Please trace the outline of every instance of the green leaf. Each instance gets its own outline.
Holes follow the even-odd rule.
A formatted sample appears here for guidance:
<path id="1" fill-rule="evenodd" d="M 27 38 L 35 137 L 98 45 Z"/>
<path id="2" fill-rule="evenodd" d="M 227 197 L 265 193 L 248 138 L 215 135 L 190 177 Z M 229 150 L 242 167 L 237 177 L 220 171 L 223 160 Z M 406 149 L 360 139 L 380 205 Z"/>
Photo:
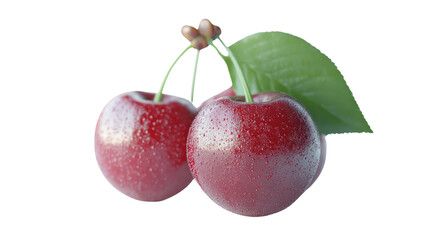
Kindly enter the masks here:
<path id="1" fill-rule="evenodd" d="M 304 105 L 312 116 L 321 134 L 343 133 L 350 132 L 372 132 L 343 77 L 332 61 L 317 49 L 302 39 L 289 34 L 278 32 L 266 32 L 252 35 L 245 38 L 232 45 L 230 48 L 239 63 L 252 94 L 267 91 L 277 91 L 286 93 L 294 97 Z M 239 96 L 244 94 L 235 68 L 230 57 L 224 57 L 230 73 L 234 89 Z"/>

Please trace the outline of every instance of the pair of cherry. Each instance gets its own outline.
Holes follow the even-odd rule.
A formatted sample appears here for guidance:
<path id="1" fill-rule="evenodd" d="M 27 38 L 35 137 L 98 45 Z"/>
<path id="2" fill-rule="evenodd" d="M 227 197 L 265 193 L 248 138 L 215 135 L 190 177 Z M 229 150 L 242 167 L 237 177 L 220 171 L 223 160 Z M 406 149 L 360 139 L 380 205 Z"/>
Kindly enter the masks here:
<path id="1" fill-rule="evenodd" d="M 232 88 L 209 99 L 197 109 L 187 100 L 173 96 L 162 95 L 162 86 L 159 93 L 133 92 L 123 94 L 113 99 L 103 110 L 97 124 L 95 138 L 95 150 L 98 163 L 103 173 L 113 186 L 125 194 L 136 199 L 146 201 L 160 201 L 168 198 L 183 190 L 195 178 L 205 193 L 215 202 L 226 209 L 242 215 L 253 216 L 263 216 L 283 210 L 295 201 L 317 178 L 324 165 L 326 150 L 326 143 L 323 136 L 319 135 L 318 130 L 307 110 L 295 99 L 285 94 L 276 92 L 260 93 L 252 96 L 248 90 L 243 77 L 243 87 L 246 93 L 244 97 L 236 96 Z M 211 41 L 208 37 L 201 34 L 192 39 L 197 39 Z"/>

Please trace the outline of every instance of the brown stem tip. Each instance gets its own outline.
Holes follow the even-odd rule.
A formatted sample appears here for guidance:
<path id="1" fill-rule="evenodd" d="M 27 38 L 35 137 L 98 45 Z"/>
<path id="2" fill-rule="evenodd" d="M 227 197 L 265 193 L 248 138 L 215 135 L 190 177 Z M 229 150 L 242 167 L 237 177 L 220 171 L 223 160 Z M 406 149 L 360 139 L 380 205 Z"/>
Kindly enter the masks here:
<path id="1" fill-rule="evenodd" d="M 200 34 L 198 30 L 191 26 L 186 25 L 182 27 L 181 31 L 183 36 L 187 39 L 192 42 L 193 40 L 199 36 L 200 36 Z"/>
<path id="2" fill-rule="evenodd" d="M 208 39 L 214 40 L 221 34 L 221 30 L 219 26 L 214 25 L 207 19 L 203 19 L 200 23 L 198 30 L 195 28 L 191 26 L 186 25 L 182 27 L 181 31 L 184 37 L 190 41 L 191 42 L 191 46 L 199 50 L 200 50 L 208 46 Z"/>
<path id="3" fill-rule="evenodd" d="M 207 38 L 214 39 L 215 37 L 215 33 L 213 24 L 207 19 L 202 19 L 200 23 L 198 29 L 199 34 Z"/>
<path id="4" fill-rule="evenodd" d="M 204 36 L 200 36 L 191 41 L 192 47 L 197 48 L 195 49 L 200 50 L 206 48 L 208 46 L 208 42 L 207 42 L 206 38 L 202 37 Z"/>

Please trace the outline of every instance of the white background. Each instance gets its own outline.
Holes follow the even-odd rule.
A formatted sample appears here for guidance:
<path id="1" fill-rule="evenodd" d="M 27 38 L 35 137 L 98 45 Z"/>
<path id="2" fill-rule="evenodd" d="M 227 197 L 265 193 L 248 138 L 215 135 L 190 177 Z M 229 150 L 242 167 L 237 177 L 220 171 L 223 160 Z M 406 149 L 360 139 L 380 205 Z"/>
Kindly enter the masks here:
<path id="1" fill-rule="evenodd" d="M 254 4 L 249 1 L 169 1 L 102 1 L 86 0 L 64 1 L 5 1 L 0 3 L 0 239 L 428 239 L 429 210 L 428 101 L 428 13 L 423 1 L 336 1 L 299 1 L 295 2 L 263 0 Z M 375 133 L 333 135 L 327 136 L 328 154 L 325 168 L 317 182 L 291 206 L 282 212 L 270 216 L 255 218 L 239 216 L 220 208 L 205 195 L 194 180 L 183 192 L 165 201 L 154 203 L 136 201 L 116 191 L 104 178 L 97 166 L 93 148 L 93 135 L 98 116 L 106 103 L 120 93 L 135 90 L 156 92 L 168 68 L 176 57 L 189 43 L 180 34 L 181 25 L 197 25 L 202 18 L 208 18 L 223 29 L 222 39 L 229 45 L 248 35 L 262 31 L 282 31 L 299 36 L 318 48 L 334 61 L 344 76 L 367 120 Z M 201 52 L 195 96 L 195 105 L 230 86 L 226 65 L 211 48 Z M 166 85 L 165 92 L 189 99 L 195 51 L 190 51 L 174 68 Z"/>

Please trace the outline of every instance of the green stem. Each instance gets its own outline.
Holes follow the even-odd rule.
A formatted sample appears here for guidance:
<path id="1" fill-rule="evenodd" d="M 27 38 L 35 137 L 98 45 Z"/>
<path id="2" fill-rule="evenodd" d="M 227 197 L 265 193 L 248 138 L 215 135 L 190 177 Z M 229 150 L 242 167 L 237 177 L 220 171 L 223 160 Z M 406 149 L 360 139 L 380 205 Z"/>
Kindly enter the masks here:
<path id="1" fill-rule="evenodd" d="M 225 57 L 213 43 L 213 41 L 211 39 L 207 38 L 207 41 L 209 45 L 213 47 L 222 58 L 226 58 Z"/>
<path id="2" fill-rule="evenodd" d="M 191 102 L 193 102 L 194 92 L 195 82 L 197 69 L 199 58 L 199 56 L 200 50 L 197 50 L 196 58 L 194 68 L 193 79 L 192 83 L 191 98 Z"/>
<path id="3" fill-rule="evenodd" d="M 226 46 L 223 41 L 219 38 L 218 38 L 221 43 L 225 48 L 227 50 L 228 54 L 232 61 L 238 73 L 238 76 L 240 80 L 241 84 L 243 88 L 246 102 L 251 103 L 253 102 L 253 99 L 246 80 L 239 64 L 237 60 L 232 52 L 229 47 Z"/>
<path id="4" fill-rule="evenodd" d="M 162 92 L 164 88 L 164 86 L 169 75 L 172 69 L 178 61 L 192 46 L 193 45 L 189 45 L 176 59 L 171 66 L 168 71 L 161 85 L 160 90 L 156 94 L 153 100 L 156 103 L 158 103 L 162 101 Z"/>

